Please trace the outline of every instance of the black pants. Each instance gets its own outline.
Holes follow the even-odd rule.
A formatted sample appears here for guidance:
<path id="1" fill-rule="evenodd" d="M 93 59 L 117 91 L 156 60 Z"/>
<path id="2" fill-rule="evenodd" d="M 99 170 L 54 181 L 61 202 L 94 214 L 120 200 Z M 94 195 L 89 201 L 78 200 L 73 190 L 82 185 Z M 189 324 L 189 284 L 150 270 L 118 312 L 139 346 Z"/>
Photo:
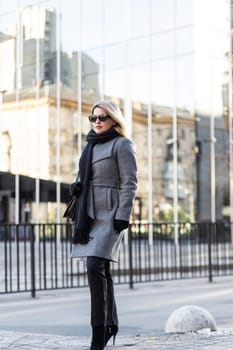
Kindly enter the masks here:
<path id="1" fill-rule="evenodd" d="M 118 325 L 118 319 L 116 305 L 115 301 L 114 292 L 113 282 L 110 270 L 110 261 L 105 259 L 92 256 L 87 257 L 87 270 L 91 299 L 91 326 L 106 325 Z"/>

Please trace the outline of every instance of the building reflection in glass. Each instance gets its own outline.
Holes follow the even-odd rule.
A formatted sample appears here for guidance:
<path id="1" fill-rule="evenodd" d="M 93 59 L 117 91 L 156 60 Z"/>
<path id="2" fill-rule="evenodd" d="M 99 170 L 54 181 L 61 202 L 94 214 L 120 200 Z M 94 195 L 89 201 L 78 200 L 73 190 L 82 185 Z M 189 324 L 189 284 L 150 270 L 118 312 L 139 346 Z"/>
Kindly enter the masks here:
<path id="1" fill-rule="evenodd" d="M 135 220 L 173 221 L 175 210 L 179 221 L 232 220 L 231 198 L 232 186 L 230 173 L 231 163 L 229 135 L 231 126 L 229 100 L 231 85 L 230 38 L 230 1 L 213 2 L 210 9 L 208 0 L 166 0 L 162 1 L 118 0 L 105 1 L 97 0 L 61 0 L 59 9 L 57 1 L 42 1 L 20 2 L 20 8 L 14 0 L 0 8 L 0 91 L 8 91 L 2 95 L 0 122 L 1 127 L 0 194 L 1 209 L 5 205 L 0 221 L 14 221 L 15 188 L 14 174 L 19 174 L 19 214 L 26 203 L 30 203 L 30 214 L 26 219 L 33 222 L 39 207 L 39 221 L 57 221 L 55 213 L 57 208 L 56 183 L 61 191 L 61 213 L 67 199 L 67 186 L 75 177 L 78 165 L 78 155 L 83 144 L 89 125 L 86 117 L 95 101 L 104 98 L 116 100 L 120 105 L 132 132 L 132 137 L 136 145 L 139 169 L 139 187 L 137 196 Z M 56 119 L 59 105 L 59 128 Z M 176 192 L 177 207 L 174 207 L 174 196 Z M 20 216 L 20 221 L 25 221 L 25 214 Z M 174 154 L 174 144 L 178 150 Z"/>

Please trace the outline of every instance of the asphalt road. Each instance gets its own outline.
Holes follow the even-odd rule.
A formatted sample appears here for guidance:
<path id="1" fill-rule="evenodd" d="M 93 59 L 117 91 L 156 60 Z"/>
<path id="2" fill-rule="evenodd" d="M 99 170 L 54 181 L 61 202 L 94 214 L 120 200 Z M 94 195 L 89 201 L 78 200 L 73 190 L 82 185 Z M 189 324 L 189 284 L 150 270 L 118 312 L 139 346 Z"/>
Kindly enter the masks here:
<path id="1" fill-rule="evenodd" d="M 134 289 L 130 290 L 128 285 L 118 285 L 115 287 L 120 323 L 120 334 L 125 335 L 135 335 L 146 334 L 161 335 L 164 331 L 166 322 L 171 312 L 180 307 L 186 305 L 197 305 L 203 307 L 211 313 L 215 320 L 218 328 L 222 329 L 233 328 L 233 277 L 216 278 L 211 284 L 205 279 L 168 281 L 153 283 L 136 284 Z M 58 290 L 43 292 L 38 292 L 35 299 L 30 298 L 30 293 L 16 294 L 0 295 L 0 330 L 39 333 L 76 336 L 90 336 L 89 317 L 90 309 L 89 296 L 89 292 L 87 288 L 78 288 L 80 289 Z"/>

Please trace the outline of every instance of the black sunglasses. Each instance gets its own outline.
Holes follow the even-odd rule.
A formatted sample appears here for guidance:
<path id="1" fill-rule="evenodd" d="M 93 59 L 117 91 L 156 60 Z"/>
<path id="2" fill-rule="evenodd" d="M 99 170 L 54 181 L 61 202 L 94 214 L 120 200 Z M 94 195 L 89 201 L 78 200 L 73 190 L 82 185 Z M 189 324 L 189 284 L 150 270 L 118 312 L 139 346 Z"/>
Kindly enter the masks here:
<path id="1" fill-rule="evenodd" d="M 98 118 L 100 122 L 104 122 L 108 120 L 110 117 L 107 115 L 103 115 L 97 116 L 93 115 L 89 115 L 88 117 L 90 122 L 92 123 L 97 121 Z"/>

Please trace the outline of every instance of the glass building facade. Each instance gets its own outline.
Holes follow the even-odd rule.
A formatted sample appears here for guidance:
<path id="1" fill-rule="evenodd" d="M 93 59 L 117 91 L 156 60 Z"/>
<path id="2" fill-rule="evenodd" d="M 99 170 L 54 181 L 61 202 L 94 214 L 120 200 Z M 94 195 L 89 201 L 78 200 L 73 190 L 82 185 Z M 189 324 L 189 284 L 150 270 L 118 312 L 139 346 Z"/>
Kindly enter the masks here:
<path id="1" fill-rule="evenodd" d="M 231 4 L 229 0 L 24 0 L 0 1 L 0 222 L 60 222 L 67 198 L 68 184 L 74 181 L 78 167 L 78 159 L 90 125 L 87 118 L 93 103 L 101 99 L 109 99 L 119 102 L 137 151 L 139 184 L 132 220 L 157 221 L 220 221 L 233 219 L 232 176 L 232 95 Z"/>

